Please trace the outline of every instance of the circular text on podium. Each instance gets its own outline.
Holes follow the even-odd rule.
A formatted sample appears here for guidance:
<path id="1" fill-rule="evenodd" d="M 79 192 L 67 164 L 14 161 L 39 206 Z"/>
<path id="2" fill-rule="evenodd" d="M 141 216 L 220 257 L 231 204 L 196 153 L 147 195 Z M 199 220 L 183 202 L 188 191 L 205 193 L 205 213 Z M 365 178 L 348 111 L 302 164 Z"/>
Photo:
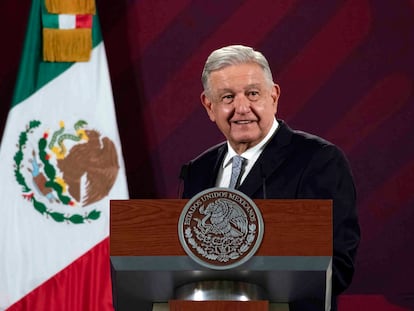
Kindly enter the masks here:
<path id="1" fill-rule="evenodd" d="M 187 254 L 199 264 L 208 268 L 220 270 L 231 269 L 244 263 L 251 258 L 260 246 L 264 231 L 264 222 L 259 209 L 251 199 L 240 191 L 224 188 L 210 188 L 197 194 L 187 202 L 179 218 L 178 231 L 180 242 Z"/>

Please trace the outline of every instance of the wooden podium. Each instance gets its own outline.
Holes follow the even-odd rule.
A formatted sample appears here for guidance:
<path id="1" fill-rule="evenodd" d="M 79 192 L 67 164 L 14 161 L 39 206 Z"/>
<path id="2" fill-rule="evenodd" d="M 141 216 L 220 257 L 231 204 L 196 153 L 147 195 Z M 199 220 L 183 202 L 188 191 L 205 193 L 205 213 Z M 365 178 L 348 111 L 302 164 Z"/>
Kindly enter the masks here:
<path id="1" fill-rule="evenodd" d="M 113 200 L 110 204 L 110 252 L 114 293 L 114 304 L 116 311 L 143 310 L 152 310 L 152 302 L 170 302 L 170 310 L 204 310 L 199 308 L 188 308 L 189 301 L 176 301 L 175 296 L 175 288 L 189 283 L 212 280 L 221 280 L 247 282 L 262 287 L 267 294 L 266 302 L 291 302 L 304 299 L 320 299 L 330 306 L 332 250 L 333 241 L 332 234 L 332 200 L 254 200 L 264 219 L 264 234 L 262 243 L 255 255 L 248 261 L 240 266 L 230 270 L 213 270 L 201 266 L 187 256 L 180 243 L 178 236 L 178 222 L 181 212 L 188 200 L 176 199 L 146 200 Z M 267 310 L 257 305 L 252 309 L 246 306 L 238 308 L 221 306 L 231 303 L 222 301 L 213 309 L 210 304 L 209 310 Z"/>

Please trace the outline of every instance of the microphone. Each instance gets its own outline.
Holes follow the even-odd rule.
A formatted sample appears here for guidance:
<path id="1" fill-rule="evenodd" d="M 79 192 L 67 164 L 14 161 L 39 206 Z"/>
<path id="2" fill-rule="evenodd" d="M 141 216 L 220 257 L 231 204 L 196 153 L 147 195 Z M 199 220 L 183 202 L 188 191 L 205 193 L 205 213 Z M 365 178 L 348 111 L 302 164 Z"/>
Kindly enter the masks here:
<path id="1" fill-rule="evenodd" d="M 184 180 L 186 177 L 188 173 L 188 164 L 183 164 L 185 165 L 182 165 L 179 176 L 179 182 L 177 194 L 179 199 L 182 199 L 184 188 Z"/>
<path id="2" fill-rule="evenodd" d="M 262 187 L 263 195 L 263 199 L 267 199 L 266 186 L 266 175 L 264 170 L 262 166 L 262 163 L 260 163 L 260 172 L 262 180 Z"/>

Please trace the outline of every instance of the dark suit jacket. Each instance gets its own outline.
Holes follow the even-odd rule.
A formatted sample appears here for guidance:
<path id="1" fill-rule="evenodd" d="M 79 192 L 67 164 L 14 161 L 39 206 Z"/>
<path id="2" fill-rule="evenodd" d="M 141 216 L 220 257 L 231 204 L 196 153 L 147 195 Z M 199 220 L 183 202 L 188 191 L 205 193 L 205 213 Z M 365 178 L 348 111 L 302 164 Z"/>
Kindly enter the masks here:
<path id="1" fill-rule="evenodd" d="M 354 260 L 360 237 L 360 230 L 358 222 L 356 206 L 356 194 L 353 179 L 349 165 L 342 151 L 334 145 L 316 136 L 304 132 L 291 130 L 284 121 L 278 120 L 279 128 L 268 143 L 248 175 L 238 189 L 253 199 L 333 199 L 333 233 L 334 237 L 333 262 L 333 296 L 338 295 L 350 285 L 354 271 Z M 227 151 L 227 143 L 222 143 L 209 149 L 186 165 L 182 175 L 184 182 L 183 198 L 190 198 L 201 191 L 215 186 L 216 179 L 220 166 Z"/>

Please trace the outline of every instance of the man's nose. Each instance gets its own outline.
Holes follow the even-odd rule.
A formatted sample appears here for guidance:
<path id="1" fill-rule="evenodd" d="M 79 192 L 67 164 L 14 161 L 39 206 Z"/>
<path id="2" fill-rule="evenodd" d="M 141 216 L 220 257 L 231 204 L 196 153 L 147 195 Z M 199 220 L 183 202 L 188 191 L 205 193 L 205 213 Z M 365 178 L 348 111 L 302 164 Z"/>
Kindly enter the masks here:
<path id="1" fill-rule="evenodd" d="M 235 97 L 234 103 L 235 111 L 238 113 L 242 113 L 240 114 L 246 113 L 250 111 L 250 107 L 251 103 L 249 99 L 243 94 L 241 94 Z"/>

